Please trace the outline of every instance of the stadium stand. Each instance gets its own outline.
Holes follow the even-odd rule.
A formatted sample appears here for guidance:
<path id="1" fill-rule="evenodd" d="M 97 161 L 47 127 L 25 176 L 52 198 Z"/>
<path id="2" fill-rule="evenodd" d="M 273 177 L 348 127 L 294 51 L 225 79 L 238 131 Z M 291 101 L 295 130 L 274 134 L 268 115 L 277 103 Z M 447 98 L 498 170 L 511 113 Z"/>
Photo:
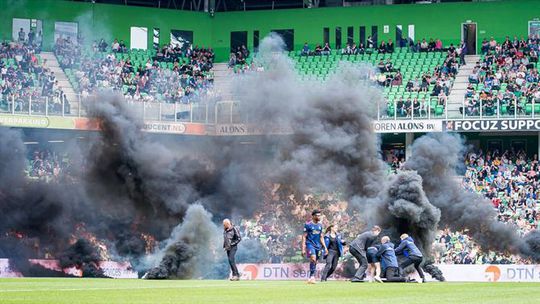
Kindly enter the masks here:
<path id="1" fill-rule="evenodd" d="M 482 56 L 469 77 L 469 84 L 465 97 L 465 116 L 490 116 L 501 115 L 505 116 L 524 115 L 540 114 L 540 92 L 538 88 L 539 77 L 538 70 L 538 55 L 540 39 L 538 36 L 531 36 L 527 39 L 514 37 L 512 41 L 508 36 L 501 44 L 492 39 L 484 39 L 482 45 Z"/>
<path id="2" fill-rule="evenodd" d="M 328 45 L 325 49 L 318 44 L 312 52 L 307 43 L 302 50 L 289 51 L 289 55 L 302 80 L 315 80 L 324 81 L 331 75 L 339 71 L 339 63 L 343 61 L 356 64 L 367 63 L 378 68 L 372 79 L 384 88 L 384 96 L 388 103 L 379 115 L 383 118 L 442 117 L 445 113 L 446 101 L 452 87 L 455 76 L 459 67 L 456 57 L 458 53 L 453 45 L 444 49 L 440 40 L 434 41 L 432 38 L 429 44 L 424 41 L 410 47 L 387 47 L 391 42 L 383 44 L 376 49 L 366 49 L 362 44 L 358 47 L 354 44 L 339 50 L 331 50 Z M 239 47 L 237 51 L 231 53 L 228 66 L 235 73 L 242 73 L 249 70 L 258 70 L 262 69 L 247 49 Z"/>
<path id="3" fill-rule="evenodd" d="M 465 190 L 481 194 L 492 202 L 499 221 L 515 225 L 524 234 L 538 228 L 540 223 L 540 210 L 537 202 L 540 192 L 538 185 L 540 176 L 539 164 L 537 156 L 530 158 L 522 151 L 516 152 L 509 150 L 502 153 L 498 151 L 484 151 L 471 152 L 466 155 L 464 164 L 467 169 L 461 184 Z M 259 240 L 270 253 L 271 262 L 301 262 L 303 258 L 300 251 L 300 240 L 296 229 L 310 218 L 309 210 L 319 207 L 324 215 L 323 224 L 337 224 L 346 239 L 355 238 L 355 231 L 361 231 L 367 225 L 357 220 L 360 216 L 351 215 L 347 213 L 348 202 L 339 199 L 339 193 L 311 195 L 300 197 L 285 195 L 284 186 L 278 184 L 269 186 L 268 194 L 265 198 L 265 209 L 259 212 L 252 219 L 243 219 L 241 223 L 241 231 L 246 238 Z M 445 229 L 439 231 L 433 246 L 436 262 L 444 264 L 494 264 L 531 263 L 517 256 L 500 254 L 493 252 L 483 252 L 465 232 L 458 232 Z M 392 163 L 388 162 L 390 173 L 398 170 L 401 163 L 398 159 L 399 151 L 388 151 L 389 159 L 393 159 Z M 289 227 L 290 222 L 298 225 Z"/>
<path id="4" fill-rule="evenodd" d="M 110 88 L 121 93 L 130 100 L 173 103 L 188 103 L 193 102 L 210 93 L 213 81 L 213 75 L 212 71 L 214 54 L 211 49 L 188 46 L 185 50 L 167 44 L 158 50 L 128 50 L 115 40 L 109 49 L 104 42 L 94 42 L 92 49 L 81 49 L 66 39 L 56 43 L 55 52 L 59 62 L 74 89 L 84 98 L 100 89 Z"/>
<path id="5" fill-rule="evenodd" d="M 452 80 L 457 71 L 455 59 L 455 54 L 446 53 L 433 49 L 418 52 L 415 48 L 395 48 L 390 52 L 384 49 L 384 44 L 379 50 L 353 51 L 351 47 L 341 50 L 332 50 L 326 55 L 316 51 L 307 56 L 305 50 L 290 52 L 291 56 L 299 73 L 303 79 L 316 79 L 323 80 L 336 71 L 339 61 L 346 61 L 356 63 L 369 63 L 378 68 L 378 72 L 374 78 L 384 89 L 384 95 L 389 104 L 385 110 L 388 117 L 414 117 L 443 116 L 446 98 L 452 85 Z"/>
<path id="6" fill-rule="evenodd" d="M 23 41 L 21 42 L 5 42 L 0 45 L 0 60 L 1 80 L 0 85 L 1 91 L 0 112 L 17 113 L 29 113 L 31 107 L 31 112 L 41 114 L 62 112 L 62 100 L 64 95 L 62 87 L 59 86 L 55 76 L 46 65 L 46 61 L 41 58 L 39 46 L 34 45 Z M 69 102 L 64 105 L 66 112 L 69 112 Z"/>
<path id="7" fill-rule="evenodd" d="M 528 158 L 524 152 L 508 150 L 503 152 L 497 151 L 479 151 L 469 153 L 464 160 L 467 168 L 463 181 L 463 188 L 478 193 L 491 200 L 499 221 L 515 225 L 522 235 L 538 228 L 540 223 L 540 212 L 537 201 L 540 194 L 538 187 L 539 172 L 537 155 Z M 438 242 L 435 247 L 437 261 L 448 264 L 498 264 L 525 263 L 529 262 L 515 256 L 504 255 L 491 252 L 481 252 L 476 244 L 465 234 L 443 230 L 437 238 Z"/>

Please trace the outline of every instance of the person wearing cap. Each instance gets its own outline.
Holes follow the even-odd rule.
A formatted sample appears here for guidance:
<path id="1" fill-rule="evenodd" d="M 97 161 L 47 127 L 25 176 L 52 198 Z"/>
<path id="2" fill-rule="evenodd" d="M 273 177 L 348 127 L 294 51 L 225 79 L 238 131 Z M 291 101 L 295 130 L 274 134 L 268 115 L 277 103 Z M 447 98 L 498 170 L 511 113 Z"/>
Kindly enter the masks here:
<path id="1" fill-rule="evenodd" d="M 346 244 L 343 240 L 341 235 L 338 231 L 338 226 L 334 224 L 327 227 L 325 236 L 324 237 L 324 241 L 327 249 L 325 256 L 326 264 L 321 276 L 321 282 L 327 281 L 327 279 L 334 272 L 338 265 L 339 257 L 343 256 L 344 250 L 343 246 Z"/>
<path id="2" fill-rule="evenodd" d="M 359 267 L 354 276 L 351 280 L 351 282 L 363 282 L 366 272 L 368 265 L 367 254 L 367 250 L 374 242 L 381 231 L 381 228 L 378 226 L 373 226 L 371 230 L 365 232 L 357 236 L 357 238 L 350 243 L 349 247 L 349 251 L 355 258 L 359 263 Z"/>
<path id="3" fill-rule="evenodd" d="M 321 212 L 318 210 L 314 210 L 312 213 L 312 220 L 304 225 L 304 229 L 302 237 L 302 255 L 308 258 L 310 262 L 309 267 L 309 275 L 308 284 L 315 284 L 315 276 L 317 261 L 319 258 L 321 251 L 327 252 L 326 245 L 324 241 L 323 230 L 322 224 L 320 222 Z"/>

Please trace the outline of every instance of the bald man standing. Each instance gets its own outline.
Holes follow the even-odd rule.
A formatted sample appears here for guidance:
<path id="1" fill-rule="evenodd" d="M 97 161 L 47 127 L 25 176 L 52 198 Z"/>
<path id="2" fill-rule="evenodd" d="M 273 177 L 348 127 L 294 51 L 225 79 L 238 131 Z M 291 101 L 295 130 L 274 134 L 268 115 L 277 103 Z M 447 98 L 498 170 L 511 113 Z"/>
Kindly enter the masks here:
<path id="1" fill-rule="evenodd" d="M 229 263 L 232 273 L 231 281 L 239 281 L 240 277 L 236 264 L 235 259 L 235 255 L 237 251 L 237 245 L 241 240 L 241 236 L 239 231 L 237 227 L 233 226 L 229 219 L 223 219 L 224 234 L 223 232 L 224 239 L 224 243 L 223 247 L 227 254 L 228 259 Z"/>

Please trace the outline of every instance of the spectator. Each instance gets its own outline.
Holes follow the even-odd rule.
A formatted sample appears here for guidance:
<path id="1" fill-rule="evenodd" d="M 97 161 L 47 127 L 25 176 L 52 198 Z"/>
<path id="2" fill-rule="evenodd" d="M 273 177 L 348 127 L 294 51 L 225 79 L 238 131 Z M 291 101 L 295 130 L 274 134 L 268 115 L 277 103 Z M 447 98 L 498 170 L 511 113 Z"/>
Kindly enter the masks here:
<path id="1" fill-rule="evenodd" d="M 111 48 L 113 52 L 120 52 L 120 45 L 117 39 L 114 39 L 113 44 L 112 42 Z"/>
<path id="2" fill-rule="evenodd" d="M 353 54 L 354 55 L 359 54 L 359 49 L 356 44 L 356 43 L 353 42 L 351 49 L 351 54 Z"/>
<path id="3" fill-rule="evenodd" d="M 307 42 L 305 42 L 302 50 L 301 55 L 306 56 L 310 55 L 311 54 L 309 46 Z"/>
<path id="4" fill-rule="evenodd" d="M 325 44 L 321 52 L 322 55 L 330 55 L 331 51 L 331 49 L 329 45 L 329 43 L 325 43 Z"/>
<path id="5" fill-rule="evenodd" d="M 381 53 L 386 53 L 387 51 L 387 47 L 385 41 L 382 41 L 378 49 L 378 52 Z"/>
<path id="6" fill-rule="evenodd" d="M 460 61 L 460 65 L 465 65 L 465 56 L 466 56 L 468 51 L 466 43 L 462 41 L 460 46 L 459 53 Z"/>
<path id="7" fill-rule="evenodd" d="M 28 43 L 31 45 L 33 45 L 35 41 L 35 34 L 34 29 L 30 29 L 30 30 L 28 34 Z"/>
<path id="8" fill-rule="evenodd" d="M 25 41 L 26 34 L 25 33 L 23 29 L 24 28 L 20 28 L 19 32 L 18 33 L 18 42 L 20 43 L 24 43 Z"/>
<path id="9" fill-rule="evenodd" d="M 367 48 L 369 49 L 373 49 L 375 45 L 372 36 L 368 36 L 367 41 Z"/>
<path id="10" fill-rule="evenodd" d="M 423 39 L 421 43 L 420 44 L 420 52 L 428 52 L 429 48 L 429 46 L 426 40 L 427 39 Z"/>
<path id="11" fill-rule="evenodd" d="M 125 42 L 122 40 L 120 40 L 119 47 L 119 52 L 122 52 L 123 53 L 127 52 L 127 48 Z"/>
<path id="12" fill-rule="evenodd" d="M 315 48 L 314 53 L 316 55 L 322 55 L 322 52 L 323 50 L 320 44 L 317 44 Z"/>
<path id="13" fill-rule="evenodd" d="M 97 45 L 99 52 L 106 52 L 108 44 L 106 43 L 104 39 L 101 39 L 98 45 Z"/>
<path id="14" fill-rule="evenodd" d="M 443 45 L 441 40 L 439 39 L 437 39 L 435 43 L 435 51 L 442 51 L 443 49 Z"/>
<path id="15" fill-rule="evenodd" d="M 394 44 L 392 40 L 393 39 L 389 39 L 389 40 L 386 46 L 386 52 L 389 53 L 393 53 L 395 49 Z"/>

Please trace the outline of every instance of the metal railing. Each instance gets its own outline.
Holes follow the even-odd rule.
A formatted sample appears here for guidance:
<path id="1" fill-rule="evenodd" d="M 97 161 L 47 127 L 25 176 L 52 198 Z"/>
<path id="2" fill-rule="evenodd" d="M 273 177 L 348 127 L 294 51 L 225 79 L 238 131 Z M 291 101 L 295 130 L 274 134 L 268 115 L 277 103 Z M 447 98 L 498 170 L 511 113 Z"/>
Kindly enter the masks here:
<path id="1" fill-rule="evenodd" d="M 412 104 L 398 108 L 397 102 L 390 102 L 382 99 L 377 105 L 377 120 L 438 120 L 469 119 L 473 120 L 504 119 L 540 119 L 540 102 L 534 99 L 527 102 L 523 99 L 519 100 L 496 100 L 486 104 L 483 100 L 473 103 L 464 97 L 461 104 L 450 104 L 455 107 L 449 115 L 449 104 L 437 97 L 429 97 L 424 99 L 418 99 L 421 105 L 416 107 Z M 210 124 L 243 124 L 250 123 L 247 111 L 243 111 L 239 101 L 221 101 L 209 104 L 201 103 L 202 104 L 166 103 L 126 100 L 136 117 L 146 121 L 169 122 L 184 122 Z M 17 97 L 11 96 L 0 100 L 0 114 L 34 116 L 87 117 L 89 103 L 98 101 L 93 98 L 84 99 L 77 95 L 76 101 L 70 101 L 64 97 Z"/>
<path id="2" fill-rule="evenodd" d="M 88 98 L 84 99 L 78 94 L 76 100 L 72 101 L 68 100 L 65 96 L 59 97 L 40 97 L 36 98 L 31 96 L 22 98 L 13 96 L 0 100 L 0 114 L 39 116 L 83 117 L 87 117 L 89 103 L 94 102 L 99 102 L 93 98 Z M 215 118 L 213 105 L 203 104 L 165 103 L 127 100 L 126 102 L 130 105 L 136 117 L 149 121 L 180 122 L 203 123 L 213 123 Z"/>
<path id="3" fill-rule="evenodd" d="M 462 119 L 531 119 L 540 118 L 540 103 L 534 97 L 530 100 L 522 99 L 497 99 L 494 101 L 484 101 L 482 98 L 476 101 L 467 97 L 463 97 L 460 114 Z"/>
<path id="4" fill-rule="evenodd" d="M 417 99 L 420 106 L 414 106 L 414 100 L 411 101 L 411 104 L 401 104 L 398 108 L 399 102 L 395 100 L 391 102 L 387 100 L 379 101 L 377 105 L 377 120 L 405 120 L 428 119 L 428 120 L 435 119 L 448 119 L 448 112 L 447 101 L 440 100 L 438 97 L 427 97 L 429 98 Z"/>

